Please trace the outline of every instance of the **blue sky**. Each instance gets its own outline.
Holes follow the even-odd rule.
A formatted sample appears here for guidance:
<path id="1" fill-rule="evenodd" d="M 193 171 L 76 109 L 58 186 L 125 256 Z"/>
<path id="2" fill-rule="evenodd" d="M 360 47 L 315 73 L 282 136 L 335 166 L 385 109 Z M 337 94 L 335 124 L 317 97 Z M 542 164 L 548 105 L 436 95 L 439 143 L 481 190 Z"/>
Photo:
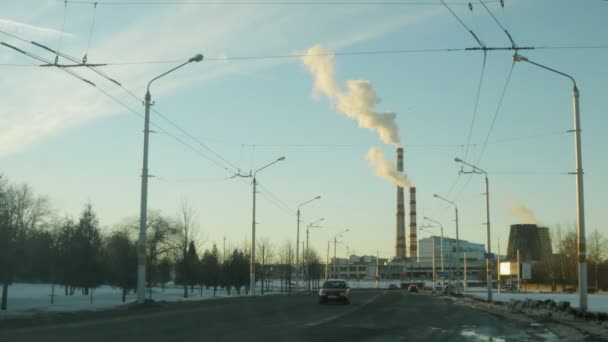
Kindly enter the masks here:
<path id="1" fill-rule="evenodd" d="M 155 83 L 151 90 L 156 109 L 243 171 L 258 167 L 284 155 L 287 159 L 259 174 L 258 237 L 267 237 L 277 243 L 296 238 L 295 206 L 320 194 L 323 198 L 302 209 L 305 223 L 324 217 L 323 229 L 311 231 L 311 245 L 324 253 L 328 238 L 350 226 L 338 253 L 346 254 L 345 245 L 358 254 L 394 255 L 395 186 L 374 174 L 364 157 L 368 149 L 376 145 L 393 161 L 395 147 L 384 144 L 377 135 L 337 112 L 325 97 L 313 95 L 313 77 L 297 58 L 250 60 L 231 60 L 236 57 L 301 54 L 314 45 L 340 52 L 476 47 L 474 39 L 443 6 L 358 5 L 105 5 L 100 1 L 95 14 L 95 26 L 88 44 L 94 6 L 68 3 L 62 37 L 64 11 L 63 1 L 31 1 L 0 3 L 0 29 L 81 58 L 88 51 L 89 63 L 185 60 L 200 51 L 208 60 L 189 66 Z M 78 215 L 85 202 L 91 200 L 106 230 L 138 216 L 143 121 L 95 89 L 56 69 L 16 66 L 32 61 L 4 47 L 0 51 L 0 171 L 13 181 L 30 183 L 38 193 L 49 196 L 55 209 L 63 215 Z M 485 243 L 483 177 L 461 175 L 453 157 L 464 157 L 482 63 L 482 52 L 429 52 L 334 57 L 337 82 L 342 88 L 348 79 L 369 79 L 382 100 L 377 111 L 395 111 L 405 151 L 405 170 L 418 192 L 419 225 L 425 215 L 443 223 L 447 235 L 454 236 L 453 211 L 432 196 L 434 192 L 459 203 L 461 239 Z M 500 237 L 502 251 L 506 247 L 509 225 L 522 221 L 508 209 L 519 204 L 532 210 L 540 223 L 551 226 L 575 221 L 575 178 L 564 174 L 574 170 L 573 134 L 561 132 L 572 129 L 572 87 L 568 80 L 528 64 L 517 64 L 514 70 L 496 123 L 479 166 L 490 173 L 493 249 Z M 226 179 L 230 174 L 165 134 L 151 134 L 150 173 L 149 207 L 174 216 L 182 199 L 188 200 L 198 213 L 201 234 L 211 242 L 241 245 L 249 239 L 251 216 L 251 187 L 248 179 Z M 581 92 L 587 229 L 608 232 L 600 213 L 607 201 L 605 101 L 608 49 L 547 49 L 521 52 L 530 59 L 575 76 Z M 607 1 L 505 0 L 504 11 L 496 1 L 487 4 L 520 46 L 608 46 Z M 476 163 L 511 66 L 511 52 L 489 52 L 467 160 Z M 460 4 L 451 7 L 487 46 L 509 46 L 509 41 L 478 2 L 472 12 Z M 175 64 L 108 65 L 102 69 L 142 98 L 146 83 Z M 78 72 L 143 115 L 143 106 L 122 89 L 83 69 Z M 1 40 L 50 59 L 54 56 L 3 34 Z M 151 120 L 188 141 L 154 113 Z M 218 159 L 199 146 L 200 153 Z"/>

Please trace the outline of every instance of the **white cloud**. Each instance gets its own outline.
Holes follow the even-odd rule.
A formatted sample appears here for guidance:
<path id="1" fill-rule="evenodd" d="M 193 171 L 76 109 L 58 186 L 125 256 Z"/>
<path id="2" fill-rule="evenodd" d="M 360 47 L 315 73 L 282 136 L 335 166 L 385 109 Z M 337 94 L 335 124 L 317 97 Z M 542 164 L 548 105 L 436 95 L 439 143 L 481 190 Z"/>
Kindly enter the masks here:
<path id="1" fill-rule="evenodd" d="M 62 32 L 54 29 L 38 26 L 31 25 L 7 19 L 0 19 L 0 30 L 6 31 L 12 34 L 22 37 L 26 37 L 29 39 L 51 38 L 58 37 L 62 35 L 68 38 L 74 37 L 74 35 L 69 33 Z"/>

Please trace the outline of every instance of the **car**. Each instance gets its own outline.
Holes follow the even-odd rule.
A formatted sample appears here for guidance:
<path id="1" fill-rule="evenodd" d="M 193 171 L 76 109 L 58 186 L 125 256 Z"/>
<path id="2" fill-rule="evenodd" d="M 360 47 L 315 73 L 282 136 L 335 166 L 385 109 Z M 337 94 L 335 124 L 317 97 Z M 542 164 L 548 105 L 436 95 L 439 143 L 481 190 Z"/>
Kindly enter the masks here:
<path id="1" fill-rule="evenodd" d="M 350 304 L 351 301 L 350 298 L 351 293 L 350 288 L 345 280 L 337 279 L 330 279 L 325 281 L 322 287 L 319 291 L 319 304 L 325 304 L 331 301 L 344 303 L 345 304 Z"/>
<path id="2" fill-rule="evenodd" d="M 388 287 L 388 289 L 393 290 L 395 290 L 399 288 L 396 284 L 390 284 Z"/>
<path id="3" fill-rule="evenodd" d="M 414 284 L 410 284 L 408 288 L 408 292 L 418 292 L 418 286 Z"/>

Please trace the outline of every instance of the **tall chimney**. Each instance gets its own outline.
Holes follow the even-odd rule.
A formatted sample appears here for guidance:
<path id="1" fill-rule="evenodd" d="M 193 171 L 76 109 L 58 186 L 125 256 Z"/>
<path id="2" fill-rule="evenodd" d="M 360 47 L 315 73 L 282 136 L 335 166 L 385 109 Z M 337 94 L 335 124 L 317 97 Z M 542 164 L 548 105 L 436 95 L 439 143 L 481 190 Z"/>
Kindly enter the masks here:
<path id="1" fill-rule="evenodd" d="M 409 251 L 411 260 L 417 262 L 417 235 L 416 212 L 416 187 L 409 187 L 410 195 L 410 206 L 409 213 L 410 217 L 409 232 Z"/>
<path id="2" fill-rule="evenodd" d="M 403 187 L 397 186 L 397 202 L 396 225 L 396 248 L 395 257 L 405 259 L 406 257 L 406 248 L 405 225 L 405 217 L 404 198 L 404 194 Z M 398 146 L 397 151 L 397 172 L 403 172 L 403 148 Z"/>

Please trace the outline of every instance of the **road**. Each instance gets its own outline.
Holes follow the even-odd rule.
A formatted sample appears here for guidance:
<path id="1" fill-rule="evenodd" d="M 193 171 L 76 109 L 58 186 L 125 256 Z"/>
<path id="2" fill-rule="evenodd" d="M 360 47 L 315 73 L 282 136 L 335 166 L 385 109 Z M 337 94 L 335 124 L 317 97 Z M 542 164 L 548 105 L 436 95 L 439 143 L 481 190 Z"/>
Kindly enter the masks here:
<path id="1" fill-rule="evenodd" d="M 500 317 L 456 303 L 453 299 L 421 294 L 411 294 L 401 290 L 377 291 L 362 290 L 353 292 L 352 305 L 331 304 L 320 306 L 315 295 L 269 296 L 227 301 L 213 300 L 183 309 L 161 309 L 122 317 L 0 331 L 0 341 L 15 342 L 29 341 L 96 342 L 213 341 L 370 341 L 378 342 L 383 341 L 523 341 L 556 340 L 554 335 L 537 325 L 512 322 Z"/>

